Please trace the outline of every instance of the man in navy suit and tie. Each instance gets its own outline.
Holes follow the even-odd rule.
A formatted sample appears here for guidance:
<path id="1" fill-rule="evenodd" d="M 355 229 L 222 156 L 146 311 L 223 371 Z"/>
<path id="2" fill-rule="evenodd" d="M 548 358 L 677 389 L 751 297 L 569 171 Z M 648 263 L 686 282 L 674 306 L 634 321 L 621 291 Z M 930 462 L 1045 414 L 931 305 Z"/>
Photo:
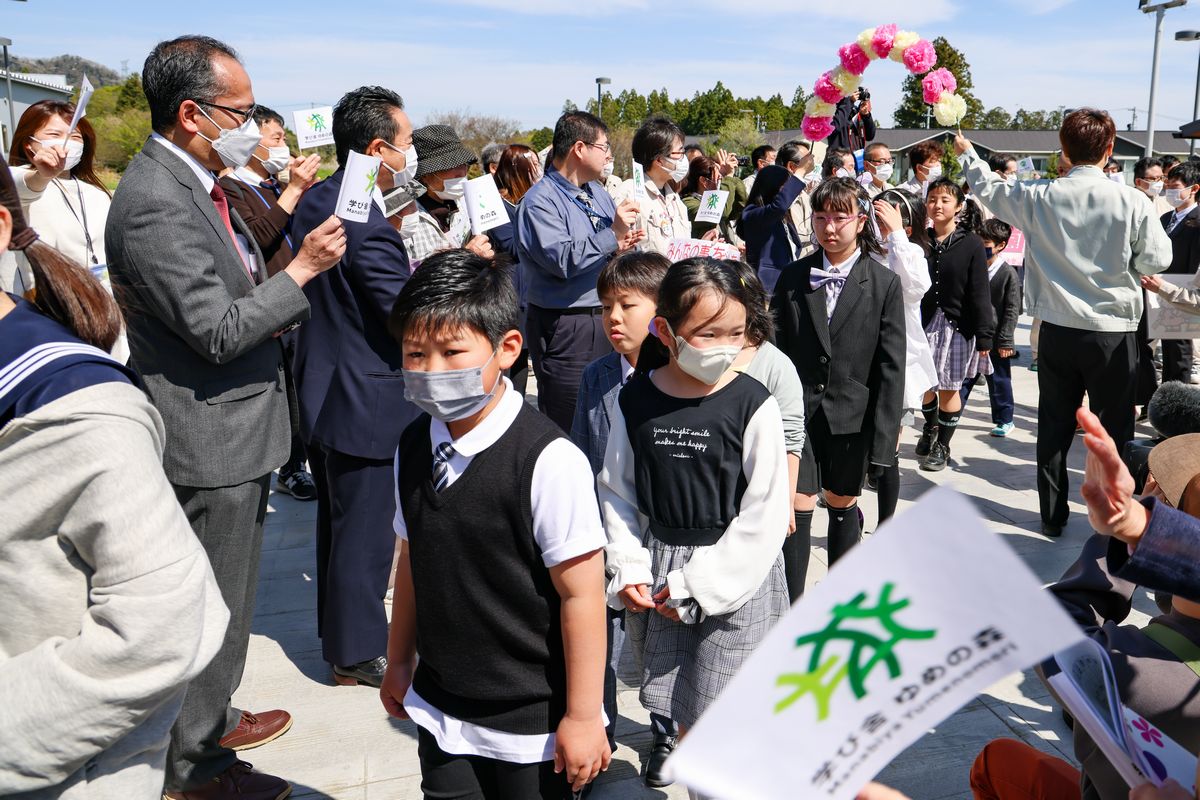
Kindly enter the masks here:
<path id="1" fill-rule="evenodd" d="M 392 466 L 401 433 L 418 412 L 404 398 L 401 349 L 385 329 L 394 301 L 411 273 L 401 235 L 386 219 L 380 196 L 365 223 L 346 222 L 347 247 L 340 263 L 304 289 L 312 309 L 312 319 L 298 331 L 294 367 L 300 407 L 300 424 L 318 491 L 318 629 L 325 659 L 331 664 L 338 684 L 379 686 L 386 668 L 387 623 L 383 601 L 394 553 L 395 490 Z M 399 94 L 370 85 L 345 94 L 334 109 L 333 127 L 339 170 L 306 192 L 293 217 L 293 241 L 300 248 L 306 235 L 335 209 L 350 150 L 382 159 L 376 186 L 382 192 L 411 181 L 417 166 L 411 126 Z"/>

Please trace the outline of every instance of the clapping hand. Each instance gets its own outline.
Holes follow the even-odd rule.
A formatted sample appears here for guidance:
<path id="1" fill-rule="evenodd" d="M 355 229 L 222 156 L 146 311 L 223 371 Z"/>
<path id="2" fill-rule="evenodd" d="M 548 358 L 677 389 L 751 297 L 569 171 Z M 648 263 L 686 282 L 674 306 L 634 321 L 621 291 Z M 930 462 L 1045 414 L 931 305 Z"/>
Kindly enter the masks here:
<path id="1" fill-rule="evenodd" d="M 301 193 L 315 183 L 321 162 L 320 156 L 314 154 L 306 157 L 302 156 L 294 158 L 289 164 L 288 173 L 289 180 L 288 187 L 296 186 Z"/>

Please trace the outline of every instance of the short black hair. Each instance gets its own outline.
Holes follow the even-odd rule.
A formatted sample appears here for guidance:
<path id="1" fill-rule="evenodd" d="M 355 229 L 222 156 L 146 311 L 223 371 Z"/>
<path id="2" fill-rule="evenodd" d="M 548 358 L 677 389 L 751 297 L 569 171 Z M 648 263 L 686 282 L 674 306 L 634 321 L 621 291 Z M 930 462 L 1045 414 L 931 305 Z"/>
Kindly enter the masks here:
<path id="1" fill-rule="evenodd" d="M 1145 179 L 1146 173 L 1154 167 L 1162 167 L 1162 163 L 1160 159 L 1154 157 L 1146 156 L 1138 159 L 1135 163 L 1133 171 L 1135 179 Z"/>
<path id="2" fill-rule="evenodd" d="M 725 264 L 738 271 L 739 276 L 748 293 L 750 300 L 746 308 L 747 317 L 745 333 L 748 343 L 756 347 L 774 339 L 774 316 L 770 310 L 770 295 L 766 290 L 758 274 L 757 269 L 742 260 L 725 260 Z"/>
<path id="3" fill-rule="evenodd" d="M 580 141 L 590 144 L 594 144 L 599 133 L 608 133 L 607 125 L 598 117 L 585 111 L 574 110 L 562 114 L 556 123 L 553 135 L 551 156 L 555 161 L 563 159 L 568 155 L 575 143 Z"/>
<path id="4" fill-rule="evenodd" d="M 1189 187 L 1193 185 L 1200 184 L 1200 162 L 1189 160 L 1180 163 L 1175 166 L 1168 177 L 1168 180 L 1179 181 L 1185 187 Z"/>
<path id="5" fill-rule="evenodd" d="M 404 110 L 404 104 L 400 94 L 380 86 L 362 86 L 343 95 L 334 108 L 332 127 L 338 164 L 344 167 L 350 151 L 364 152 L 374 139 L 382 139 L 390 143 L 399 132 L 393 110 Z"/>
<path id="6" fill-rule="evenodd" d="M 701 152 L 699 153 L 704 154 L 704 148 L 700 144 L 693 142 L 685 145 L 684 150 L 685 153 L 696 151 Z"/>
<path id="7" fill-rule="evenodd" d="M 1159 157 L 1160 163 L 1164 171 L 1164 174 L 1170 174 L 1174 167 L 1180 163 L 1180 159 L 1173 155 L 1166 154 Z"/>
<path id="8" fill-rule="evenodd" d="M 890 152 L 890 147 L 884 143 L 880 142 L 873 142 L 868 144 L 864 151 L 864 160 L 870 160 L 872 153 L 879 149 L 886 149 Z"/>
<path id="9" fill-rule="evenodd" d="M 844 167 L 845 157 L 854 155 L 849 150 L 842 148 L 829 148 L 822 164 L 821 173 L 822 178 L 827 179 L 832 177 L 836 174 L 837 170 Z"/>
<path id="10" fill-rule="evenodd" d="M 267 106 L 257 105 L 253 117 L 255 122 L 259 127 L 268 122 L 272 122 L 276 123 L 282 127 L 286 127 L 283 117 L 277 112 Z"/>
<path id="11" fill-rule="evenodd" d="M 224 56 L 240 62 L 237 53 L 226 44 L 208 36 L 186 35 L 172 40 L 159 42 L 148 56 L 143 66 L 142 85 L 151 113 L 151 123 L 153 131 L 164 134 L 175 125 L 180 107 L 185 100 L 211 101 L 223 93 L 225 89 L 215 72 L 213 62 L 216 57 Z"/>
<path id="12" fill-rule="evenodd" d="M 789 163 L 798 163 L 802 160 L 804 156 L 800 154 L 802 148 L 806 151 L 805 155 L 811 151 L 811 147 L 803 142 L 795 140 L 790 140 L 782 145 L 776 152 L 775 164 L 786 168 Z"/>
<path id="13" fill-rule="evenodd" d="M 1008 163 L 1017 161 L 1015 155 L 1008 153 L 993 153 L 986 158 L 989 168 L 994 172 L 1002 172 L 1006 170 Z"/>
<path id="14" fill-rule="evenodd" d="M 656 158 L 668 156 L 676 139 L 683 140 L 685 135 L 682 129 L 667 116 L 657 115 L 646 119 L 637 129 L 632 139 L 631 148 L 633 160 L 648 171 Z"/>
<path id="15" fill-rule="evenodd" d="M 759 160 L 765 159 L 767 154 L 771 152 L 777 152 L 776 148 L 775 148 L 770 145 L 764 144 L 757 147 L 751 152 L 750 161 L 751 166 L 755 166 Z"/>
<path id="16" fill-rule="evenodd" d="M 1104 169 L 1112 167 L 1116 167 L 1119 171 L 1123 171 L 1123 166 L 1121 162 L 1114 158 L 1109 158 L 1105 165 Z"/>
<path id="17" fill-rule="evenodd" d="M 664 256 L 654 252 L 634 250 L 614 257 L 600 271 L 597 281 L 597 293 L 602 300 L 620 291 L 632 291 L 643 295 L 657 302 L 659 287 L 672 263 Z"/>
<path id="18" fill-rule="evenodd" d="M 1012 234 L 1012 226 L 1006 222 L 997 218 L 992 218 L 983 222 L 978 229 L 977 234 L 980 238 L 990 241 L 997 245 L 1002 249 L 1008 242 Z"/>
<path id="19" fill-rule="evenodd" d="M 425 259 L 404 285 L 397 298 L 387 322 L 388 332 L 398 343 L 403 343 L 406 333 L 416 330 L 423 332 L 458 331 L 466 328 L 485 336 L 493 347 L 497 347 L 508 332 L 520 329 L 518 297 L 511 274 L 511 267 L 504 263 L 485 259 L 466 248 L 439 251 Z"/>

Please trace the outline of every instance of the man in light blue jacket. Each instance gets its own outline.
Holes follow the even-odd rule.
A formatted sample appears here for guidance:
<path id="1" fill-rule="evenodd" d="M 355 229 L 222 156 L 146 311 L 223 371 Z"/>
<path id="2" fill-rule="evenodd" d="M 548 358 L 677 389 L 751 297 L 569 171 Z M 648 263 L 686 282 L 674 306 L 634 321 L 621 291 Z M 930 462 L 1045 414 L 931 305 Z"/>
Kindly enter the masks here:
<path id="1" fill-rule="evenodd" d="M 1134 387 L 1137 367 L 1135 334 L 1143 307 L 1139 276 L 1161 272 L 1170 266 L 1173 250 L 1151 202 L 1138 190 L 1108 180 L 1102 170 L 1113 152 L 1115 126 L 1107 112 L 1083 107 L 1065 116 L 1059 138 L 1065 155 L 1074 166 L 1064 178 L 1013 183 L 994 173 L 960 133 L 954 143 L 966 178 L 976 196 L 995 215 L 1026 232 L 1029 313 L 1042 320 L 1038 362 L 1039 387 L 1037 461 L 1042 533 L 1059 537 L 1068 519 L 1068 477 L 1066 458 L 1076 429 L 1075 414 L 1086 391 L 1090 406 L 1119 447 L 1132 438 L 1134 425 Z"/>

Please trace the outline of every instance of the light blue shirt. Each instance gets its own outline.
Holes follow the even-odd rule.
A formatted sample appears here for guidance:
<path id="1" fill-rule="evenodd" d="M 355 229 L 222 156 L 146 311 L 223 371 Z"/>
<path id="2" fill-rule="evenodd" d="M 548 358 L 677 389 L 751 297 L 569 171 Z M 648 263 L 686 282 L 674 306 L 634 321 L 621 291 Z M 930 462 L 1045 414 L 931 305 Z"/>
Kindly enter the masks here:
<path id="1" fill-rule="evenodd" d="M 1143 307 L 1139 276 L 1163 272 L 1172 262 L 1172 246 L 1151 201 L 1139 190 L 1110 181 L 1096 165 L 1075 166 L 1065 178 L 1009 183 L 995 174 L 972 149 L 959 158 L 974 195 L 996 216 L 1021 230 L 1026 238 L 1027 294 L 1031 314 L 1047 322 L 1070 328 L 1102 332 L 1136 331 Z"/>

